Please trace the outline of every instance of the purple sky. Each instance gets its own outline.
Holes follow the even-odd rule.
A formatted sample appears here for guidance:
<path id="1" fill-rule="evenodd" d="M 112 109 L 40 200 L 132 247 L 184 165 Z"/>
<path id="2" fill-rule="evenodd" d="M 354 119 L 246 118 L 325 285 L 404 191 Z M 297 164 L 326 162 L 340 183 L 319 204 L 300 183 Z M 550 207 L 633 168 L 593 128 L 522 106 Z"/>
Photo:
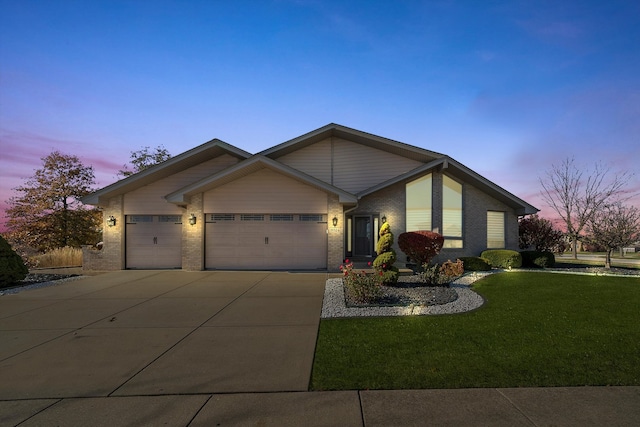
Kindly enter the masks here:
<path id="1" fill-rule="evenodd" d="M 174 156 L 215 137 L 254 153 L 333 122 L 449 155 L 542 210 L 544 217 L 554 214 L 539 198 L 539 178 L 554 163 L 573 155 L 577 163 L 589 167 L 599 160 L 617 170 L 638 171 L 640 155 L 640 3 L 628 1 L 401 1 L 397 2 L 296 0 L 252 1 L 60 1 L 0 0 L 0 215 L 16 187 L 41 166 L 41 158 L 56 150 L 75 155 L 95 169 L 99 188 L 113 182 L 133 150 L 164 145 Z M 629 180 L 629 188 L 640 193 L 640 175 Z M 630 202 L 640 207 L 639 196 Z"/>

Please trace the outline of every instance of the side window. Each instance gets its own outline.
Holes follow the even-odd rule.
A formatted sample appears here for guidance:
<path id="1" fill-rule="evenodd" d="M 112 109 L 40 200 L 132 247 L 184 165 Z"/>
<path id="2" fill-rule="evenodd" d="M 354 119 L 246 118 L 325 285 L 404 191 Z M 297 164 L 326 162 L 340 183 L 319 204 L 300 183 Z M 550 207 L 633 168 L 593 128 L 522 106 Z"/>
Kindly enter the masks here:
<path id="1" fill-rule="evenodd" d="M 462 184 L 445 175 L 443 175 L 442 227 L 442 233 L 445 238 L 444 248 L 463 248 L 463 214 L 462 207 L 463 203 Z"/>
<path id="2" fill-rule="evenodd" d="M 505 212 L 489 211 L 487 213 L 487 248 L 492 249 L 501 249 L 505 247 Z"/>

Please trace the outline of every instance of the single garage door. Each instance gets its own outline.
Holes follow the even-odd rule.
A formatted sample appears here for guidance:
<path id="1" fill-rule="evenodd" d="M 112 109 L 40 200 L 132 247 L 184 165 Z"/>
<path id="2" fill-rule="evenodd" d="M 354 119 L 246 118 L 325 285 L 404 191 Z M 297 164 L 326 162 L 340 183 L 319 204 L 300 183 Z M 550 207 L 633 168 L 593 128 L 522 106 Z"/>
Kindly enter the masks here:
<path id="1" fill-rule="evenodd" d="M 327 269 L 327 229 L 326 214 L 206 214 L 205 267 L 211 269 L 259 269 L 276 270 Z"/>
<path id="2" fill-rule="evenodd" d="M 139 269 L 162 269 L 181 268 L 182 215 L 127 215 L 126 220 L 126 268 Z"/>

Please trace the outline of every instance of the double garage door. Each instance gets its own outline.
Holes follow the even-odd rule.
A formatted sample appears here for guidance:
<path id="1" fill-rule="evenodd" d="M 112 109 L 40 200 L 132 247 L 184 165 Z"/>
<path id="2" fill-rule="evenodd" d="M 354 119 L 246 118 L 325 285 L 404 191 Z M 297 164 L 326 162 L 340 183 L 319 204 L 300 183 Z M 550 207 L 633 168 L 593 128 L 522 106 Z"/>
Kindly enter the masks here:
<path id="1" fill-rule="evenodd" d="M 213 213 L 206 215 L 205 232 L 205 268 L 210 269 L 327 269 L 327 222 L 325 214 L 253 214 Z"/>

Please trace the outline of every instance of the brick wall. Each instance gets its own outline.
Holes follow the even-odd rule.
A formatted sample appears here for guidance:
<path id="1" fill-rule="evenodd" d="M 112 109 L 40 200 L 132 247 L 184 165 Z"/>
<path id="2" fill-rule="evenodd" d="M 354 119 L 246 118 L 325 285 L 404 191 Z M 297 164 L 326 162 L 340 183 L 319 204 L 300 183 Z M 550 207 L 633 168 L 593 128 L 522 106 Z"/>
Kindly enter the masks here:
<path id="1" fill-rule="evenodd" d="M 328 194 L 327 227 L 328 238 L 327 263 L 327 271 L 332 272 L 339 271 L 339 268 L 344 258 L 344 230 L 345 220 L 343 212 L 343 206 L 339 202 L 338 196 Z M 334 228 L 332 220 L 335 216 L 338 220 L 338 224 Z"/>
<path id="2" fill-rule="evenodd" d="M 357 209 L 350 212 L 350 214 L 379 214 L 380 218 L 385 217 L 390 225 L 392 233 L 394 234 L 394 242 L 393 247 L 398 255 L 398 262 L 404 265 L 404 257 L 397 244 L 397 236 L 404 231 L 406 226 L 405 215 L 405 183 L 401 182 L 368 195 L 359 200 Z"/>
<path id="3" fill-rule="evenodd" d="M 83 247 L 83 270 L 110 271 L 123 269 L 125 265 L 124 260 L 124 241 L 125 224 L 123 200 L 123 196 L 118 196 L 109 200 L 108 206 L 103 209 L 103 246 L 102 250 L 95 250 L 88 246 Z M 107 219 L 113 215 L 116 219 L 116 225 L 112 227 L 107 226 Z"/>
<path id="4" fill-rule="evenodd" d="M 482 251 L 486 250 L 487 246 L 487 211 L 498 211 L 505 212 L 505 244 L 507 249 L 518 250 L 518 220 L 514 210 L 502 202 L 493 198 L 477 188 L 467 183 L 463 183 L 463 225 L 464 249 L 443 249 L 441 253 L 433 260 L 436 262 L 443 262 L 449 259 L 454 260 L 459 257 L 472 256 L 479 256 Z"/>
<path id="5" fill-rule="evenodd" d="M 464 249 L 443 249 L 434 262 L 440 262 L 465 256 L 477 256 L 486 249 L 487 231 L 486 217 L 488 210 L 502 211 L 506 213 L 505 218 L 505 232 L 506 248 L 518 250 L 518 220 L 514 210 L 503 203 L 491 197 L 477 188 L 456 178 L 457 181 L 463 183 L 463 225 Z M 407 258 L 397 245 L 397 237 L 406 230 L 405 211 L 406 203 L 405 186 L 407 181 L 396 184 L 364 197 L 359 201 L 358 208 L 349 214 L 366 214 L 379 213 L 380 217 L 386 216 L 395 238 L 393 246 L 398 255 L 397 266 L 402 267 L 406 262 Z M 442 231 L 442 172 L 432 171 L 433 176 L 432 203 L 432 230 L 438 232 Z"/>

